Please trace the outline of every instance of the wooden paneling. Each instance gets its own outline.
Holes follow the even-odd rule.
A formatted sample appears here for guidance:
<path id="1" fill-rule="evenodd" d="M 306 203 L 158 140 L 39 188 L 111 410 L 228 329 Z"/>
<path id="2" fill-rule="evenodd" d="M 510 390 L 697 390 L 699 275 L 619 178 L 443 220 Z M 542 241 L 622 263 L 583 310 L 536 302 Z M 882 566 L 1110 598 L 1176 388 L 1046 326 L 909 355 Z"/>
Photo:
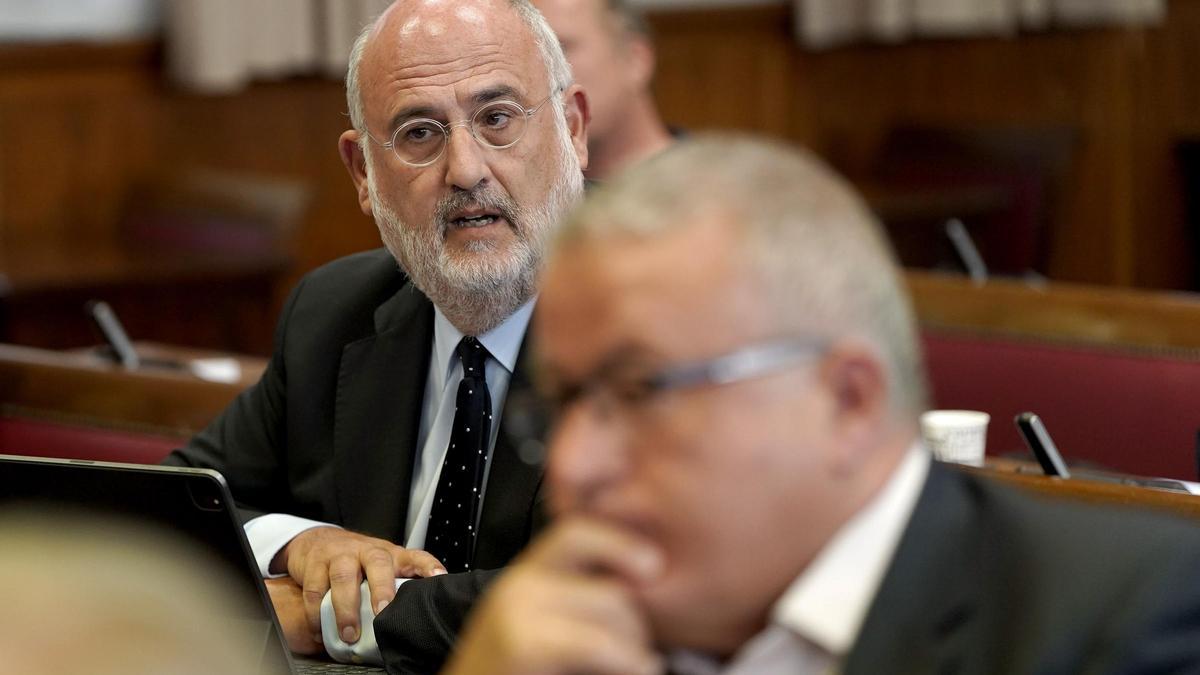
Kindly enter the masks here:
<path id="1" fill-rule="evenodd" d="M 654 16 L 658 61 L 655 89 L 664 117 L 670 124 L 690 130 L 713 129 L 744 129 L 785 137 L 794 137 L 797 117 L 793 92 L 797 53 L 793 45 L 784 13 L 776 9 L 756 9 L 692 11 Z"/>
<path id="2" fill-rule="evenodd" d="M 80 47 L 49 48 L 45 51 L 22 48 L 0 54 L 0 222 L 1 244 L 15 240 L 49 242 L 101 238 L 115 221 L 128 187 L 137 177 L 153 171 L 158 161 L 157 127 L 160 95 L 152 45 L 123 45 L 113 49 Z"/>
<path id="3" fill-rule="evenodd" d="M 1017 280 L 996 279 L 979 286 L 962 277 L 909 269 L 906 280 L 919 321 L 926 328 L 960 330 L 972 333 L 1000 335 L 1082 346 L 1115 345 L 1139 348 L 1158 348 L 1196 353 L 1200 350 L 1200 295 L 1105 287 L 1060 282 L 1031 285 Z"/>
<path id="4" fill-rule="evenodd" d="M 823 52 L 798 50 L 790 34 L 791 16 L 785 7 L 653 15 L 661 55 L 657 92 L 668 121 L 686 126 L 729 126 L 771 132 L 810 145 L 847 168 L 866 167 L 889 127 L 904 123 L 954 127 L 1068 127 L 1080 130 L 1078 162 L 1053 217 L 1048 268 L 1052 278 L 1108 284 L 1180 288 L 1189 282 L 1192 267 L 1180 209 L 1181 197 L 1170 148 L 1179 136 L 1200 134 L 1200 55 L 1200 2 L 1173 0 L 1166 25 L 1160 28 L 1059 31 L 1001 39 L 918 41 L 895 46 L 858 46 Z M 697 92 L 720 93 L 707 106 Z M 769 60 L 774 66 L 760 72 L 752 69 Z M 783 71 L 786 83 L 775 79 Z"/>
<path id="5" fill-rule="evenodd" d="M 349 253 L 379 246 L 379 236 L 373 222 L 359 211 L 352 184 L 337 152 L 337 139 L 348 126 L 344 90 L 339 82 L 315 79 L 306 79 L 256 86 L 243 93 L 226 97 L 191 96 L 175 93 L 168 96 L 164 105 L 169 112 L 162 123 L 163 143 L 168 153 L 190 164 L 288 177 L 304 181 L 312 197 L 305 219 L 295 237 L 296 269 L 293 280 L 303 271 Z"/>
<path id="6" fill-rule="evenodd" d="M 1178 288 L 1190 282 L 1193 265 L 1182 220 L 1180 186 L 1170 149 L 1178 138 L 1200 132 L 1200 2 L 1172 0 L 1166 26 L 1151 29 L 1059 31 L 1001 39 L 914 42 L 897 46 L 858 46 L 816 53 L 795 46 L 787 4 L 735 9 L 656 12 L 651 16 L 660 52 L 655 91 L 668 122 L 687 129 L 749 129 L 809 144 L 848 168 L 867 166 L 887 129 L 898 124 L 1070 127 L 1080 130 L 1078 161 L 1052 222 L 1047 269 L 1055 280 Z M 165 84 L 157 45 L 151 43 L 96 47 L 6 47 L 0 50 L 0 267 L 13 242 L 84 242 L 109 236 L 132 186 L 144 179 L 193 166 L 271 174 L 304 181 L 313 191 L 308 215 L 293 236 L 297 264 L 288 282 L 307 269 L 349 252 L 379 245 L 374 225 L 360 213 L 334 144 L 347 123 L 340 82 L 305 78 L 256 85 L 236 95 L 212 97 L 183 94 Z M 280 301 L 277 295 L 260 322 L 272 322 Z"/>

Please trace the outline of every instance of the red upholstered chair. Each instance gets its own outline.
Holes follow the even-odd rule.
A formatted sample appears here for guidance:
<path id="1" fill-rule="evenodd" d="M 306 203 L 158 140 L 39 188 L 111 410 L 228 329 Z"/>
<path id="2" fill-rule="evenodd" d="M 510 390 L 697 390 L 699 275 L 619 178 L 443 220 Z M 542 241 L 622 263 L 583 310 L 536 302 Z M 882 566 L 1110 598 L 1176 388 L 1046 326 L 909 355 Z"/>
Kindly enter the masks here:
<path id="1" fill-rule="evenodd" d="M 1200 350 L 1100 347 L 966 331 L 925 328 L 923 338 L 934 407 L 981 410 L 991 414 L 987 444 L 989 455 L 1001 455 L 1025 449 L 1012 421 L 1017 413 L 1028 410 L 1039 413 L 1067 461 L 1090 463 L 1125 473 L 1191 480 L 1197 479 L 1195 444 L 1200 422 Z"/>
<path id="2" fill-rule="evenodd" d="M 20 455 L 147 464 L 157 464 L 172 450 L 184 442 L 178 438 L 153 434 L 77 425 L 13 416 L 0 416 L 0 454 Z"/>

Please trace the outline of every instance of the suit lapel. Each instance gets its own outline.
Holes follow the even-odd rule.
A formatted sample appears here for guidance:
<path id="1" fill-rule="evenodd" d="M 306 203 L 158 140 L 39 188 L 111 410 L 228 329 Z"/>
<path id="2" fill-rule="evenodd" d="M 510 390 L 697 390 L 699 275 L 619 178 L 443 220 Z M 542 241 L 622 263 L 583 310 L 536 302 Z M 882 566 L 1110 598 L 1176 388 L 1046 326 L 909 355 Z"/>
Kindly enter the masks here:
<path id="1" fill-rule="evenodd" d="M 541 522 L 540 492 L 544 457 L 543 438 L 529 439 L 532 431 L 511 413 L 513 407 L 538 400 L 531 379 L 532 339 L 528 330 L 514 368 L 500 422 L 501 426 L 493 453 L 485 497 L 480 520 L 480 530 L 474 558 L 475 567 L 484 569 L 497 567 L 507 563 L 524 545 Z"/>
<path id="2" fill-rule="evenodd" d="M 432 341 L 433 311 L 431 302 L 408 283 L 375 311 L 375 334 L 344 346 L 338 377 L 334 428 L 335 482 L 342 523 L 351 529 L 400 542 L 404 535 L 418 433 Z"/>
<path id="3" fill-rule="evenodd" d="M 876 673 L 933 673 L 942 674 L 986 672 L 986 666 L 995 655 L 979 654 L 979 645 L 989 643 L 976 637 L 985 628 L 979 590 L 987 554 L 968 481 L 959 473 L 935 462 L 894 558 L 869 611 L 857 641 L 847 659 L 843 671 L 844 675 L 872 675 Z"/>

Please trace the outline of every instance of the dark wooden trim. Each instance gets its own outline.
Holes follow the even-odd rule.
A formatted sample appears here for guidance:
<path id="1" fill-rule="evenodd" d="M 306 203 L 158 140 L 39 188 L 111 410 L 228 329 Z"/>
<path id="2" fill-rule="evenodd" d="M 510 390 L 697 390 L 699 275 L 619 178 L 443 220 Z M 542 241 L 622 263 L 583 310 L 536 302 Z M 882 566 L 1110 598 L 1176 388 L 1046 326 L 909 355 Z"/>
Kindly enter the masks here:
<path id="1" fill-rule="evenodd" d="M 718 32 L 756 30 L 779 31 L 791 34 L 792 13 L 788 3 L 779 2 L 768 6 L 705 8 L 688 9 L 668 8 L 646 10 L 646 18 L 655 36 L 679 32 Z"/>
<path id="2" fill-rule="evenodd" d="M 122 67 L 160 67 L 162 62 L 162 42 L 156 38 L 104 43 L 70 42 L 24 43 L 0 43 L 0 76 L 5 73 L 27 75 L 30 70 L 88 69 Z"/>

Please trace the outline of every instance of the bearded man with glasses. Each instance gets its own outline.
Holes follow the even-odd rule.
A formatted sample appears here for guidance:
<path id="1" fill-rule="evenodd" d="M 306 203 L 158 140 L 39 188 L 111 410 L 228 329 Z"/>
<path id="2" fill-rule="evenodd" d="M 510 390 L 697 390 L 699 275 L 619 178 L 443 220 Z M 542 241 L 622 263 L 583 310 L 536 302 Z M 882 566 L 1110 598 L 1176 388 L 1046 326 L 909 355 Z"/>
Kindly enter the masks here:
<path id="1" fill-rule="evenodd" d="M 506 564 L 541 525 L 541 457 L 526 451 L 507 423 L 507 399 L 521 399 L 528 391 L 526 334 L 546 242 L 563 213 L 582 195 L 588 107 L 551 30 L 527 0 L 399 0 L 361 34 L 353 49 L 346 83 L 351 127 L 338 142 L 363 212 L 374 218 L 386 249 L 340 259 L 306 276 L 287 301 L 269 367 L 260 381 L 168 462 L 221 470 L 243 508 L 250 542 L 269 588 L 293 650 L 310 654 L 326 649 L 339 660 L 386 662 L 391 672 L 429 672 L 440 664 L 465 613 L 494 570 Z"/>

